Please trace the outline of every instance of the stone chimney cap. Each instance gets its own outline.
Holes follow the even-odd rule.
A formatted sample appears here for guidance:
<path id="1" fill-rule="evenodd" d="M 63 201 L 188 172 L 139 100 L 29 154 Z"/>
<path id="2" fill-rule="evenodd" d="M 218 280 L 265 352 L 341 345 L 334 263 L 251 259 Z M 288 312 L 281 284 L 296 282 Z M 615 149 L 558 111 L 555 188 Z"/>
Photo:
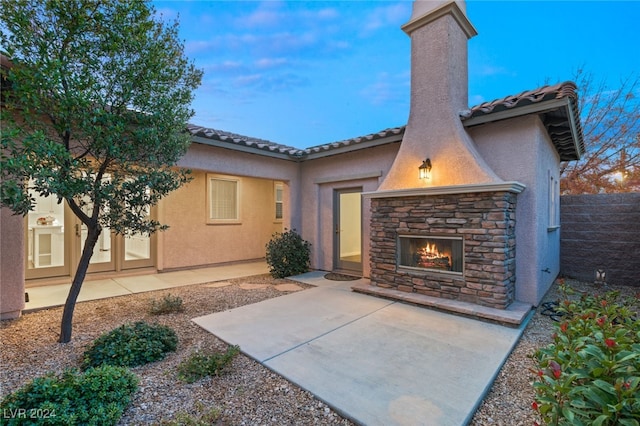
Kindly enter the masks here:
<path id="1" fill-rule="evenodd" d="M 450 13 L 466 34 L 469 39 L 478 34 L 477 31 L 466 16 L 466 6 L 465 2 L 459 0 L 455 1 L 451 0 L 447 1 L 433 1 L 417 0 L 414 2 L 412 15 L 410 21 L 401 27 L 404 32 L 410 36 L 413 31 Z"/>

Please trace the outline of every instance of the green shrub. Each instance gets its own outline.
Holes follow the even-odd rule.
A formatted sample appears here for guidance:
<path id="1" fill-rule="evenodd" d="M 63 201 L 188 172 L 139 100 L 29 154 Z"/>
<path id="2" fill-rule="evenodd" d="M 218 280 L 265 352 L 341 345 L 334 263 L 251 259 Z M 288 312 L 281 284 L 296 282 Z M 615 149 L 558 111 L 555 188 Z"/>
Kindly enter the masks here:
<path id="1" fill-rule="evenodd" d="M 179 379 L 188 383 L 192 383 L 206 376 L 217 376 L 230 364 L 232 360 L 239 352 L 239 346 L 229 346 L 225 353 L 218 352 L 210 354 L 205 354 L 198 352 L 193 353 L 190 357 L 180 363 L 178 367 L 178 375 Z"/>
<path id="2" fill-rule="evenodd" d="M 208 426 L 216 423 L 221 418 L 221 411 L 217 408 L 207 408 L 200 402 L 196 402 L 190 410 L 191 412 L 196 411 L 196 414 L 192 414 L 184 412 L 180 412 L 171 420 L 163 420 L 158 424 L 161 426 Z"/>
<path id="3" fill-rule="evenodd" d="M 266 260 L 270 268 L 271 275 L 275 278 L 282 278 L 303 273 L 309 271 L 310 259 L 310 248 L 311 244 L 303 239 L 295 230 L 287 230 L 283 233 L 274 233 L 271 240 L 266 244 Z"/>
<path id="4" fill-rule="evenodd" d="M 532 407 L 537 410 L 540 419 L 544 424 L 563 425 L 607 425 L 638 426 L 640 419 L 640 319 L 637 312 L 638 300 L 619 301 L 619 293 L 614 291 L 603 296 L 583 295 L 577 300 L 567 299 L 559 305 L 563 321 L 555 325 L 557 329 L 553 336 L 554 343 L 536 351 L 534 357 L 538 364 L 534 386 L 536 397 Z M 561 289 L 568 296 L 574 292 L 570 289 L 561 285 Z"/>
<path id="5" fill-rule="evenodd" d="M 149 312 L 153 315 L 159 315 L 164 314 L 184 312 L 185 308 L 184 309 L 183 301 L 180 297 L 167 294 L 160 300 L 152 300 Z"/>
<path id="6" fill-rule="evenodd" d="M 52 374 L 34 379 L 21 388 L 5 397 L 0 404 L 0 410 L 3 414 L 0 420 L 0 425 L 115 425 L 119 420 L 136 390 L 138 381 L 135 375 L 124 367 L 100 366 L 81 373 L 75 370 L 68 370 L 58 377 Z"/>
<path id="7" fill-rule="evenodd" d="M 128 367 L 133 367 L 163 359 L 167 352 L 176 350 L 178 339 L 175 333 L 171 328 L 161 325 L 151 325 L 144 322 L 137 322 L 132 324 L 126 324 L 100 336 L 85 352 L 82 365 L 83 369 L 98 366 L 103 364 Z"/>

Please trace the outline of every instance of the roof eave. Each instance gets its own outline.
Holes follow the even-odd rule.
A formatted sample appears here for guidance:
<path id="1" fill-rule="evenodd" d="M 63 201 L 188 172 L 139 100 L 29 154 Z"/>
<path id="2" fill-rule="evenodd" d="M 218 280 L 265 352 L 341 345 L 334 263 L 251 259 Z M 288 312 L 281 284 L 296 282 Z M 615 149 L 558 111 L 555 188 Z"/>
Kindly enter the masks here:
<path id="1" fill-rule="evenodd" d="M 566 115 L 569 128 L 571 132 L 574 152 L 575 150 L 575 155 L 564 157 L 561 161 L 568 161 L 579 160 L 584 153 L 582 138 L 575 111 L 574 101 L 569 97 L 562 97 L 564 98 L 552 99 L 531 104 L 475 116 L 466 119 L 462 116 L 462 122 L 465 127 L 472 127 L 482 124 L 504 120 L 532 114 L 541 114 L 562 109 Z M 559 153 L 560 153 L 559 147 L 554 143 Z"/>
<path id="2" fill-rule="evenodd" d="M 578 110 L 573 99 L 567 98 L 568 104 L 567 109 L 571 131 L 573 137 L 574 145 L 576 152 L 576 158 L 573 160 L 580 160 L 585 151 L 584 146 L 583 133 L 582 135 L 581 127 L 579 124 L 579 118 L 577 115 Z"/>
<path id="3" fill-rule="evenodd" d="M 463 118 L 463 125 L 466 127 L 470 127 L 489 122 L 493 122 L 531 114 L 539 114 L 559 109 L 568 105 L 568 98 L 562 98 L 560 99 L 554 99 L 517 107 L 470 117 L 471 118 Z"/>
<path id="4" fill-rule="evenodd" d="M 249 153 L 285 160 L 294 161 L 299 161 L 297 157 L 289 153 L 278 152 L 267 149 L 261 149 L 256 147 L 238 144 L 227 141 L 221 141 L 216 139 L 212 139 L 201 136 L 191 135 L 192 142 L 201 144 L 240 152 Z"/>

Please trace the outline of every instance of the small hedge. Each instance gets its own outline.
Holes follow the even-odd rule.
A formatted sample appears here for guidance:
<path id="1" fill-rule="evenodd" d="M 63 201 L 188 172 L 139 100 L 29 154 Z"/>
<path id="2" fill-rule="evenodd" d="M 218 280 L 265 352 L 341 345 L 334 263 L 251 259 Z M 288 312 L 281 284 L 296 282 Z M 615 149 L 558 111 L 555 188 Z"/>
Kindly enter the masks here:
<path id="1" fill-rule="evenodd" d="M 270 268 L 271 275 L 275 278 L 284 278 L 290 276 L 297 275 L 308 271 L 310 264 L 310 250 L 311 244 L 303 239 L 295 230 L 285 230 L 285 233 L 274 233 L 271 240 L 266 244 L 266 260 Z"/>
<path id="2" fill-rule="evenodd" d="M 171 294 L 167 294 L 160 300 L 152 300 L 150 305 L 149 312 L 153 315 L 159 315 L 184 312 L 185 308 L 183 304 L 183 300 L 178 296 L 172 296 Z"/>
<path id="3" fill-rule="evenodd" d="M 638 299 L 619 300 L 619 292 L 612 291 L 603 296 L 582 294 L 576 301 L 569 298 L 575 291 L 561 284 L 560 288 L 567 296 L 565 301 L 559 304 L 560 322 L 556 324 L 556 332 L 553 336 L 554 343 L 536 351 L 534 358 L 538 363 L 534 384 L 536 396 L 532 406 L 543 424 L 575 426 L 584 425 L 605 426 L 638 426 L 640 422 L 640 318 L 638 310 L 640 304 Z"/>
<path id="4" fill-rule="evenodd" d="M 175 333 L 171 328 L 161 325 L 151 325 L 141 321 L 131 324 L 126 324 L 100 336 L 84 353 L 82 368 L 85 369 L 105 364 L 110 365 L 128 367 L 134 367 L 163 359 L 168 352 L 175 351 L 177 347 L 178 339 Z"/>
<path id="5" fill-rule="evenodd" d="M 137 389 L 138 378 L 126 368 L 110 366 L 100 366 L 81 373 L 76 370 L 68 370 L 59 376 L 51 374 L 33 380 L 21 388 L 5 397 L 0 404 L 0 410 L 3 414 L 0 418 L 0 425 L 116 425 Z"/>
<path id="6" fill-rule="evenodd" d="M 216 352 L 209 354 L 197 352 L 193 353 L 190 357 L 180 363 L 178 367 L 178 375 L 179 379 L 187 383 L 192 383 L 202 378 L 209 376 L 217 376 L 230 364 L 233 359 L 239 352 L 239 346 L 229 346 L 225 353 Z"/>

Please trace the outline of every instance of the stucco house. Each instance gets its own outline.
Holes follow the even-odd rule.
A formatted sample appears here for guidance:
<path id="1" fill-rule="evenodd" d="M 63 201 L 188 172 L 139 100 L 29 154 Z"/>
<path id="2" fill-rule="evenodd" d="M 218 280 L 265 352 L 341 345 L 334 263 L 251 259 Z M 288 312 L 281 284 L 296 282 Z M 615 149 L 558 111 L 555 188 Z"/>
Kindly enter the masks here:
<path id="1" fill-rule="evenodd" d="M 312 269 L 347 272 L 370 278 L 371 284 L 358 290 L 390 297 L 414 295 L 501 310 L 519 303 L 529 308 L 538 304 L 559 272 L 559 162 L 578 159 L 584 151 L 575 84 L 568 82 L 527 91 L 470 108 L 467 104 L 467 40 L 476 35 L 463 1 L 430 2 L 415 1 L 410 21 L 401 28 L 411 37 L 411 99 L 408 125 L 304 150 L 195 125 L 188 126 L 193 143 L 179 165 L 193 170 L 193 181 L 171 194 L 150 212 L 171 229 L 151 237 L 119 238 L 106 231 L 92 260 L 90 272 L 99 276 L 170 271 L 264 258 L 265 245 L 276 230 L 295 229 L 312 244 Z M 24 305 L 24 290 L 31 286 L 69 281 L 82 244 L 82 230 L 64 206 L 38 198 L 38 209 L 26 218 L 13 216 L 3 207 L 0 223 L 0 313 L 4 319 L 18 316 Z"/>

